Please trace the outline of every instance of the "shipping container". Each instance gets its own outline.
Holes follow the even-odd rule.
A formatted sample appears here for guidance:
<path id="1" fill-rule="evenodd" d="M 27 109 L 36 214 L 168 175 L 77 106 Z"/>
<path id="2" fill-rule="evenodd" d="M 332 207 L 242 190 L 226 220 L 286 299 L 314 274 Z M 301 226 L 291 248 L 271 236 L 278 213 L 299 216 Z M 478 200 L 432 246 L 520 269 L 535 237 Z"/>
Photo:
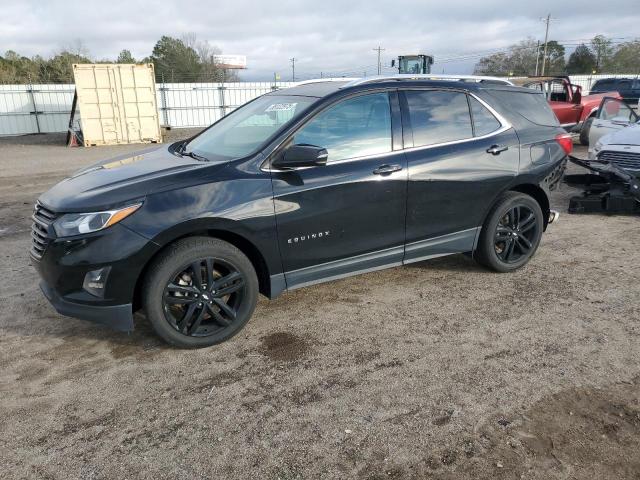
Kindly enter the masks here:
<path id="1" fill-rule="evenodd" d="M 153 64 L 74 64 L 73 66 L 84 146 L 155 142 L 161 142 L 161 133 L 159 124 Z"/>

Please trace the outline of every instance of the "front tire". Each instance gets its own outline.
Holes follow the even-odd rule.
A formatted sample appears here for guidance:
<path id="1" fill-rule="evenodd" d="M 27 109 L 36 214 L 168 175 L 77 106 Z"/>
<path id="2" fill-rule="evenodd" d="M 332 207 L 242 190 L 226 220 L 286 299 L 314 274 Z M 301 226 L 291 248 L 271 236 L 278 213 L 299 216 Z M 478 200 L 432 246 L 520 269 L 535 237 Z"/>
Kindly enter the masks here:
<path id="1" fill-rule="evenodd" d="M 582 146 L 589 146 L 589 137 L 590 129 L 594 119 L 594 117 L 590 117 L 585 120 L 585 121 L 580 131 L 579 139 Z"/>
<path id="2" fill-rule="evenodd" d="M 533 256 L 539 245 L 543 230 L 544 223 L 542 211 L 537 201 L 528 195 L 517 192 L 506 192 L 496 203 L 489 213 L 482 228 L 475 257 L 479 263 L 497 272 L 510 272 L 518 269 L 525 265 Z"/>
<path id="3" fill-rule="evenodd" d="M 236 247 L 222 240 L 208 237 L 191 237 L 176 242 L 165 249 L 152 264 L 145 278 L 142 291 L 143 306 L 147 316 L 158 335 L 172 345 L 183 348 L 194 348 L 210 346 L 225 341 L 240 331 L 251 317 L 257 303 L 258 283 L 256 272 L 248 258 Z"/>

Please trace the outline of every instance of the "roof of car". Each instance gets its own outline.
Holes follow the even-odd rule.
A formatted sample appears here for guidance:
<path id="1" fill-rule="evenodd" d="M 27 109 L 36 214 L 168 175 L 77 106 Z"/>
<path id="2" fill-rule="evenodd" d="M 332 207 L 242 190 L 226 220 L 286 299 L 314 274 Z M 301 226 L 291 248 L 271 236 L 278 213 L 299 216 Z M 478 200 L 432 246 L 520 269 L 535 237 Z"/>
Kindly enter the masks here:
<path id="1" fill-rule="evenodd" d="M 302 84 L 274 91 L 267 95 L 293 95 L 315 97 L 320 98 L 325 96 L 338 90 L 343 86 L 347 84 L 349 80 L 348 79 L 344 81 L 322 81 Z"/>
<path id="2" fill-rule="evenodd" d="M 441 79 L 436 80 L 426 79 L 404 79 L 400 82 L 392 79 L 382 79 L 378 81 L 369 83 L 361 83 L 353 85 L 353 81 L 349 79 L 342 81 L 315 81 L 273 91 L 266 95 L 294 95 L 321 98 L 341 90 L 349 90 L 365 88 L 388 87 L 403 87 L 432 86 L 463 89 L 472 91 L 489 88 L 493 89 L 498 88 L 521 90 L 521 88 L 497 83 L 487 82 L 475 82 Z"/>

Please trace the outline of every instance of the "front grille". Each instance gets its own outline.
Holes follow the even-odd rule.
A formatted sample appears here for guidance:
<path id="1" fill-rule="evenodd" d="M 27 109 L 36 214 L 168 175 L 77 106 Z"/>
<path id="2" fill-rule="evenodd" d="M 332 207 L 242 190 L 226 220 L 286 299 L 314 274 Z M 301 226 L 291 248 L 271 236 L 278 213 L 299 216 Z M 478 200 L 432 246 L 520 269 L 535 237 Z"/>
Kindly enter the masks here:
<path id="1" fill-rule="evenodd" d="M 31 232 L 32 243 L 31 246 L 31 254 L 36 258 L 41 258 L 45 251 L 51 239 L 50 231 L 52 223 L 58 216 L 50 210 L 43 207 L 40 203 L 36 203 L 32 217 L 33 222 Z"/>
<path id="2" fill-rule="evenodd" d="M 598 160 L 609 162 L 623 169 L 629 170 L 640 171 L 640 153 L 615 151 L 601 151 L 598 155 Z"/>

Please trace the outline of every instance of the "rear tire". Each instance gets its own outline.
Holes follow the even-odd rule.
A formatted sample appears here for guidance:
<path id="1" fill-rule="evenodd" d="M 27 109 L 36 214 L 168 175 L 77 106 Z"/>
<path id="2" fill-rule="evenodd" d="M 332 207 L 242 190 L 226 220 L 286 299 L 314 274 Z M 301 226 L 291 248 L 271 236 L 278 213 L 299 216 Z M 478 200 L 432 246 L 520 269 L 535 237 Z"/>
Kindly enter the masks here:
<path id="1" fill-rule="evenodd" d="M 586 146 L 590 145 L 589 144 L 589 137 L 590 129 L 594 119 L 594 117 L 590 117 L 585 120 L 580 132 L 579 138 L 581 145 Z"/>
<path id="2" fill-rule="evenodd" d="M 501 196 L 488 214 L 481 231 L 477 249 L 474 254 L 475 259 L 481 264 L 497 272 L 510 272 L 518 269 L 525 265 L 535 253 L 539 245 L 542 234 L 544 223 L 542 211 L 536 200 L 530 196 L 522 193 L 510 191 Z"/>
<path id="3" fill-rule="evenodd" d="M 145 312 L 157 334 L 170 344 L 183 348 L 207 347 L 225 341 L 240 331 L 250 319 L 257 303 L 258 283 L 256 272 L 248 258 L 236 247 L 222 240 L 208 237 L 190 237 L 171 244 L 155 259 L 146 276 L 142 290 L 142 299 Z"/>

